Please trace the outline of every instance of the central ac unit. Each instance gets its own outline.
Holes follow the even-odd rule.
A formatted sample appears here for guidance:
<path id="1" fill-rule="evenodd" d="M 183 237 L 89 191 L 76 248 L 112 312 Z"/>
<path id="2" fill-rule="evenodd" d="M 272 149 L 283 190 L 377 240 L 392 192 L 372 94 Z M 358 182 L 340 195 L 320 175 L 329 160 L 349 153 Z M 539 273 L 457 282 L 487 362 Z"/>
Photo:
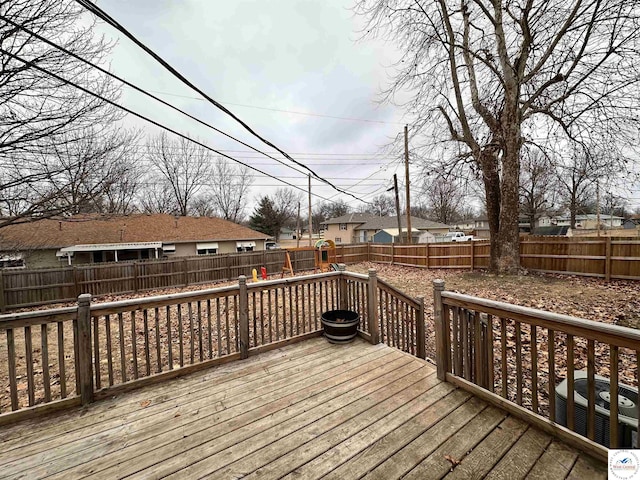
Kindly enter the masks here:
<path id="1" fill-rule="evenodd" d="M 618 384 L 618 448 L 637 448 L 638 411 L 637 407 L 638 401 L 638 389 L 624 384 Z M 610 379 L 596 375 L 594 379 L 595 401 L 595 441 L 609 449 L 610 446 Z M 586 437 L 587 433 L 588 385 L 586 370 L 574 371 L 574 403 L 575 407 L 574 424 L 574 432 Z M 567 379 L 557 385 L 555 392 L 556 406 L 556 423 L 567 427 Z"/>

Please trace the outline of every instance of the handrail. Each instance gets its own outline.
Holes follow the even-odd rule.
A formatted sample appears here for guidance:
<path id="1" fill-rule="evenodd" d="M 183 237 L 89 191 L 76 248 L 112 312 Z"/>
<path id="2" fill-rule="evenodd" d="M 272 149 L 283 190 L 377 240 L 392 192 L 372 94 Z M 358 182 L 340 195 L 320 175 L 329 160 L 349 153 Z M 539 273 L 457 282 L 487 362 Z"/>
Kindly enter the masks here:
<path id="1" fill-rule="evenodd" d="M 517 319 L 539 326 L 555 329 L 560 325 L 564 327 L 561 331 L 574 335 L 615 344 L 620 347 L 635 349 L 640 341 L 640 331 L 627 327 L 602 323 L 567 315 L 486 299 L 448 291 L 443 291 L 441 295 L 444 303 L 448 305 L 464 307 L 482 307 L 485 313 Z"/>
<path id="2" fill-rule="evenodd" d="M 400 298 L 414 308 L 419 308 L 420 304 L 417 300 L 402 292 L 392 285 L 387 282 L 382 280 L 378 280 L 378 283 L 381 288 L 389 291 Z"/>

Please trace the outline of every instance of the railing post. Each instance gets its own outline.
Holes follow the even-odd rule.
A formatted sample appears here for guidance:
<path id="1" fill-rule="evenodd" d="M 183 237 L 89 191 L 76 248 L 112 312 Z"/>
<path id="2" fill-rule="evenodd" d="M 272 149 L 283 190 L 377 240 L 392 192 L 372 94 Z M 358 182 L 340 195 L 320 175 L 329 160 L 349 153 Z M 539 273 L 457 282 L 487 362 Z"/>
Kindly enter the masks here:
<path id="1" fill-rule="evenodd" d="M 377 273 L 375 269 L 368 269 L 368 309 L 369 331 L 371 338 L 371 343 L 375 345 L 380 342 L 379 322 L 378 315 L 378 307 L 377 284 Z"/>
<path id="2" fill-rule="evenodd" d="M 436 353 L 437 375 L 437 379 L 444 381 L 447 370 L 447 364 L 446 359 L 448 354 L 445 350 L 446 343 L 444 336 L 445 329 L 443 323 L 443 309 L 441 293 L 444 290 L 445 284 L 443 280 L 437 279 L 433 281 L 434 297 L 434 316 L 436 343 Z"/>
<path id="3" fill-rule="evenodd" d="M 342 273 L 339 278 L 339 309 L 343 310 L 347 310 L 349 308 L 348 303 L 347 277 L 343 274 L 346 270 L 346 265 L 343 263 L 338 264 L 338 265 L 338 271 Z"/>
<path id="4" fill-rule="evenodd" d="M 91 333 L 91 316 L 90 312 L 91 294 L 81 294 L 78 298 L 77 323 L 77 329 L 78 335 L 76 341 L 78 363 L 76 366 L 76 374 L 79 378 L 79 382 L 81 401 L 83 405 L 93 402 L 94 396 L 94 388 L 92 358 Z"/>
<path id="5" fill-rule="evenodd" d="M 238 277 L 239 289 L 239 334 L 240 336 L 239 341 L 241 357 L 243 359 L 248 358 L 249 340 L 249 329 L 248 306 L 248 294 L 247 289 L 246 276 L 242 275 Z"/>
<path id="6" fill-rule="evenodd" d="M 417 355 L 419 358 L 426 359 L 425 327 L 424 302 L 424 297 L 418 297 L 417 300 L 419 304 L 419 308 L 417 313 L 416 324 L 416 333 L 417 339 L 416 341 Z"/>
<path id="7" fill-rule="evenodd" d="M 6 310 L 6 302 L 4 286 L 4 277 L 1 269 L 0 272 L 0 312 L 5 312 Z"/>

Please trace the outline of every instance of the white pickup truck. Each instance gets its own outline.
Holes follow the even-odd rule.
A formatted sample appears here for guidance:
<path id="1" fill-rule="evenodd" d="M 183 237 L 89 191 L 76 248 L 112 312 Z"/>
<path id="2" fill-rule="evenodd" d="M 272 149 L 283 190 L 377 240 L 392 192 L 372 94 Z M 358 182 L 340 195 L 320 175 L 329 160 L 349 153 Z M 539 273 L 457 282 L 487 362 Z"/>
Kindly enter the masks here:
<path id="1" fill-rule="evenodd" d="M 472 241 L 474 236 L 470 235 L 466 235 L 462 232 L 460 231 L 456 231 L 458 232 L 451 232 L 447 233 L 444 237 L 444 242 L 461 242 Z"/>

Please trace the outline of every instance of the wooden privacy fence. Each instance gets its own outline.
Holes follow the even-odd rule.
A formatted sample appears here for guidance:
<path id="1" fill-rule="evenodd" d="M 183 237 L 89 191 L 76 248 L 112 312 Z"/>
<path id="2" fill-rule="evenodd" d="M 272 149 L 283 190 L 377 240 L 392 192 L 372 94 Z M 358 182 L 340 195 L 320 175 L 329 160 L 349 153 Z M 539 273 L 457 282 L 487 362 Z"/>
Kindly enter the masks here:
<path id="1" fill-rule="evenodd" d="M 320 316 L 324 310 L 349 309 L 359 312 L 363 320 L 361 335 L 373 342 L 385 341 L 424 358 L 424 314 L 421 301 L 416 301 L 378 280 L 374 270 L 367 276 L 343 271 L 250 283 L 241 275 L 237 285 L 204 290 L 97 304 L 91 304 L 91 295 L 81 294 L 75 307 L 0 315 L 0 424 L 31 415 L 35 407 L 39 412 L 80 405 L 133 388 L 248 356 L 321 334 Z"/>
<path id="2" fill-rule="evenodd" d="M 612 279 L 640 280 L 640 239 L 621 239 L 609 237 L 594 238 L 546 237 L 531 237 L 520 239 L 520 265 L 527 270 L 553 273 L 600 277 L 608 281 Z M 337 261 L 347 264 L 366 261 L 434 269 L 478 269 L 489 268 L 490 246 L 488 241 L 454 243 L 437 243 L 413 245 L 378 244 L 342 245 L 337 247 Z"/>
<path id="3" fill-rule="evenodd" d="M 437 369 L 439 378 L 458 385 L 522 418 L 602 459 L 607 459 L 607 447 L 619 448 L 636 437 L 640 404 L 637 400 L 629 407 L 636 412 L 625 412 L 624 416 L 636 418 L 632 431 L 618 422 L 619 408 L 619 383 L 637 388 L 639 379 L 640 333 L 636 330 L 445 291 L 443 281 L 437 279 L 434 283 L 434 297 Z M 606 391 L 595 390 L 596 375 L 609 378 L 610 384 Z M 556 387 L 564 380 L 568 394 L 556 400 Z M 610 410 L 610 422 L 608 429 L 601 410 L 596 416 L 596 405 Z M 578 394 L 572 395 L 576 386 L 586 380 L 583 392 L 586 401 L 581 402 Z"/>
<path id="4" fill-rule="evenodd" d="M 53 269 L 23 270 L 0 270 L 0 310 L 63 302 L 72 302 L 82 293 L 88 293 L 95 296 L 134 293 L 166 288 L 180 287 L 232 280 L 240 275 L 250 277 L 254 268 L 258 270 L 263 266 L 267 269 L 268 274 L 281 273 L 286 253 L 282 250 L 266 251 L 177 258 L 169 260 L 155 260 L 82 265 Z M 314 250 L 301 249 L 289 251 L 294 272 L 314 269 Z"/>

